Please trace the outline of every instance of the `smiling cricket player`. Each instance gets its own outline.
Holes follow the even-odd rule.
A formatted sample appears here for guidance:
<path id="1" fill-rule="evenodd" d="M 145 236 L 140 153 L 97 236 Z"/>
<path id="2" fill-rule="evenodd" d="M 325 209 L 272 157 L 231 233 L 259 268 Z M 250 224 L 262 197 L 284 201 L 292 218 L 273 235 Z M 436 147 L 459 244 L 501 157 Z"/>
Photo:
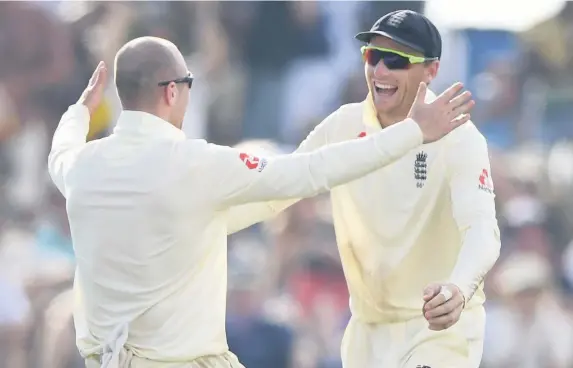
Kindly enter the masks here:
<path id="1" fill-rule="evenodd" d="M 244 368 L 228 348 L 225 333 L 227 266 L 227 214 L 230 208 L 243 203 L 312 196 L 372 172 L 392 162 L 423 143 L 437 140 L 468 121 L 474 103 L 469 92 L 460 93 L 463 86 L 457 82 L 435 101 L 425 102 L 426 85 L 420 82 L 415 103 L 404 122 L 359 141 L 349 141 L 307 153 L 268 158 L 256 157 L 235 149 L 187 138 L 181 129 L 193 80 L 179 49 L 166 39 L 144 37 L 128 41 L 118 52 L 115 61 L 115 85 L 123 109 L 111 136 L 86 143 L 89 123 L 104 96 L 107 68 L 102 61 L 77 102 L 64 114 L 54 135 L 48 165 L 51 178 L 65 199 L 77 266 L 74 284 L 74 317 L 77 345 L 89 368 Z"/>
<path id="2" fill-rule="evenodd" d="M 331 201 L 338 246 L 350 294 L 351 318 L 342 343 L 343 368 L 416 367 L 447 368 L 477 368 L 481 361 L 485 320 L 483 279 L 498 258 L 500 245 L 486 140 L 473 124 L 468 123 L 442 140 L 411 150 L 406 156 L 370 175 L 331 190 Z M 365 101 L 343 106 L 326 118 L 300 145 L 296 152 L 308 152 L 324 146 L 375 134 L 403 119 L 412 105 L 420 82 L 430 83 L 439 71 L 441 52 L 441 37 L 435 25 L 422 14 L 402 10 L 385 15 L 374 24 L 370 31 L 358 34 L 356 38 L 366 44 L 362 49 L 366 79 L 370 92 Z M 229 214 L 229 231 L 234 232 L 270 217 L 296 201 L 253 204 L 235 207 Z"/>

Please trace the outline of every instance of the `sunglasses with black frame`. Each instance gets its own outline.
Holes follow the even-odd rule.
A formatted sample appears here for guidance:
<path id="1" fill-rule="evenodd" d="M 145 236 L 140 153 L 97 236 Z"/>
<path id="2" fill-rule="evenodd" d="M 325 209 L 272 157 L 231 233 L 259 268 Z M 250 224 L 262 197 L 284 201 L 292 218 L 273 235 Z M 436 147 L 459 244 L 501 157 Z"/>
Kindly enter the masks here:
<path id="1" fill-rule="evenodd" d="M 173 82 L 173 83 L 178 84 L 183 83 L 187 83 L 190 89 L 191 89 L 193 80 L 194 78 L 193 76 L 190 72 L 188 75 L 184 77 L 171 80 L 163 81 L 159 82 L 157 86 L 166 86 Z"/>

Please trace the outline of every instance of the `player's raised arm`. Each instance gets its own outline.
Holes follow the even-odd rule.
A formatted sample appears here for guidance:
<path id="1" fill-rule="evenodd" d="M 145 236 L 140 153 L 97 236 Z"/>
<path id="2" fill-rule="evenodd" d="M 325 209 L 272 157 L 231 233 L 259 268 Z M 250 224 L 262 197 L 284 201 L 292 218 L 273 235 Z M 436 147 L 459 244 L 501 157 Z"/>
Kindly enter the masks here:
<path id="1" fill-rule="evenodd" d="M 204 170 L 209 173 L 210 193 L 215 201 L 223 208 L 243 203 L 312 196 L 363 176 L 393 162 L 411 150 L 425 142 L 431 142 L 439 139 L 468 120 L 470 111 L 474 103 L 469 93 L 465 92 L 457 96 L 463 87 L 459 82 L 446 91 L 444 98 L 439 98 L 429 103 L 425 102 L 426 85 L 422 83 L 407 119 L 367 138 L 335 144 L 307 153 L 277 156 L 268 158 L 262 157 L 255 157 L 232 148 L 213 145 L 208 145 L 203 153 L 206 157 Z"/>
<path id="2" fill-rule="evenodd" d="M 79 151 L 86 143 L 86 137 L 89 130 L 90 115 L 99 105 L 103 96 L 104 89 L 107 76 L 107 69 L 104 63 L 100 62 L 93 74 L 87 87 L 76 104 L 69 107 L 68 111 L 63 115 L 55 132 L 52 142 L 51 150 L 48 159 L 48 167 L 49 173 L 54 183 L 61 193 L 66 197 L 65 184 L 65 176 L 73 163 Z"/>

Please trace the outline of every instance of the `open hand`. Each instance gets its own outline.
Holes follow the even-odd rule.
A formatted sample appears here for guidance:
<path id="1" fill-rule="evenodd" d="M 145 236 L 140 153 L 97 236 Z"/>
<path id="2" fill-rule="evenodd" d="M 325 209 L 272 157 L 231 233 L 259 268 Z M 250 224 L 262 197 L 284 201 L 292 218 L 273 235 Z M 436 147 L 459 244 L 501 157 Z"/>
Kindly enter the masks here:
<path id="1" fill-rule="evenodd" d="M 77 103 L 85 105 L 88 109 L 91 116 L 101 103 L 103 99 L 105 86 L 107 79 L 107 75 L 108 71 L 106 66 L 104 62 L 101 60 L 89 81 L 88 85 L 80 97 Z"/>
<path id="2" fill-rule="evenodd" d="M 408 116 L 417 122 L 424 136 L 424 143 L 429 143 L 440 139 L 458 127 L 470 120 L 470 112 L 476 103 L 471 98 L 471 93 L 468 91 L 459 94 L 463 88 L 462 83 L 455 83 L 433 101 L 428 103 L 425 102 L 427 87 L 425 83 L 420 83 L 417 94 Z"/>

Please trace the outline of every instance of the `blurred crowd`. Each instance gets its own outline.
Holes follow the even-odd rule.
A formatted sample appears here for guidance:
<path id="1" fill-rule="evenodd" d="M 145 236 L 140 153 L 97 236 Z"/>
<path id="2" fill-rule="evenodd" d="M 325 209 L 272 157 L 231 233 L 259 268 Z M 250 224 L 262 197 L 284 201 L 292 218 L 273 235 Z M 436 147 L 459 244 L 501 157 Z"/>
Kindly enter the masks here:
<path id="1" fill-rule="evenodd" d="M 63 199 L 47 178 L 46 159 L 52 134 L 63 111 L 77 100 L 99 59 L 112 65 L 115 52 L 130 38 L 147 35 L 169 38 L 179 46 L 196 78 L 184 127 L 188 136 L 226 145 L 243 145 L 273 153 L 291 152 L 315 125 L 342 104 L 361 101 L 367 95 L 358 43 L 352 35 L 371 26 L 378 17 L 395 9 L 425 10 L 423 1 L 354 2 L 131 2 L 54 1 L 48 2 L 0 2 L 0 333 L 0 368 L 75 368 L 83 365 L 75 349 L 72 319 L 74 258 Z M 453 81 L 462 80 L 475 95 L 478 103 L 472 119 L 489 140 L 502 238 L 502 257 L 487 279 L 488 319 L 483 368 L 572 368 L 573 360 L 573 6 L 568 2 L 560 13 L 520 33 L 472 29 L 444 30 L 444 56 L 439 77 L 431 86 L 439 91 Z M 341 368 L 339 356 L 340 339 L 349 316 L 347 290 L 339 260 L 331 220 L 328 195 L 301 201 L 274 219 L 230 236 L 229 250 L 228 342 L 247 368 Z M 89 140 L 109 134 L 120 108 L 111 82 L 107 97 L 91 121 Z"/>

